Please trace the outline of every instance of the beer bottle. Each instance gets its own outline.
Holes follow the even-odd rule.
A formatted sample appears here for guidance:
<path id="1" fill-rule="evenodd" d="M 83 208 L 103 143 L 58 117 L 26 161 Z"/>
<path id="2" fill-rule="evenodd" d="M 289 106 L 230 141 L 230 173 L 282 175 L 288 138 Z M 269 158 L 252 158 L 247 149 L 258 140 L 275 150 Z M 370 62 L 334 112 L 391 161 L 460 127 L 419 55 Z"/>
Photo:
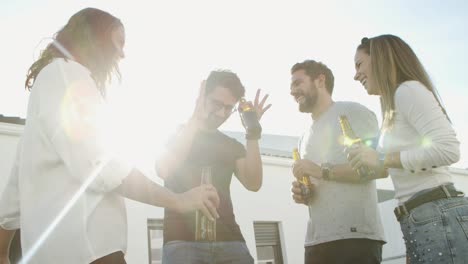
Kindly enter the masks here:
<path id="1" fill-rule="evenodd" d="M 195 230 L 195 241 L 216 241 L 216 219 L 211 220 L 207 217 L 199 210 L 196 211 Z M 202 167 L 201 176 L 201 184 L 212 184 L 212 175 L 210 166 L 205 166 L 207 167 Z"/>
<path id="2" fill-rule="evenodd" d="M 339 121 L 343 136 L 343 142 L 345 146 L 351 148 L 355 148 L 363 144 L 362 139 L 357 137 L 351 127 L 350 123 L 346 115 L 342 115 L 339 117 Z M 362 165 L 357 171 L 358 175 L 362 178 L 361 179 L 370 177 L 373 178 L 375 173 L 375 172 L 367 167 L 368 166 Z"/>
<path id="3" fill-rule="evenodd" d="M 307 202 L 311 199 L 312 195 L 312 191 L 313 185 L 308 175 L 303 175 L 299 181 L 301 190 L 301 193 L 305 201 Z M 299 152 L 297 148 L 295 148 L 292 153 L 293 157 L 293 160 L 296 161 L 301 159 L 300 156 Z"/>

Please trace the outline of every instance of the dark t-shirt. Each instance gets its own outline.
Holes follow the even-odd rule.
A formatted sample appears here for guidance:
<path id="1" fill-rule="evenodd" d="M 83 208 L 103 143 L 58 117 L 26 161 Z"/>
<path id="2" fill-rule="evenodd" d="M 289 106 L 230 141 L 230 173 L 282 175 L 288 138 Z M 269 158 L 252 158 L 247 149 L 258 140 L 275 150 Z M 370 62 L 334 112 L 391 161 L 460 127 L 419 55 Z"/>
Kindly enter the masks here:
<path id="1" fill-rule="evenodd" d="M 165 181 L 165 186 L 176 193 L 186 192 L 194 187 L 199 186 L 201 181 L 201 168 L 207 166 L 211 166 L 212 174 L 212 184 L 216 187 L 220 200 L 218 211 L 220 217 L 216 220 L 216 241 L 244 241 L 239 227 L 235 220 L 230 192 L 230 185 L 236 162 L 240 158 L 245 157 L 245 149 L 242 144 L 218 131 L 213 132 L 198 132 L 194 138 L 192 146 L 187 156 L 186 160 L 181 162 L 181 166 Z M 175 240 L 191 241 L 195 241 L 195 212 L 181 214 L 169 209 L 165 209 L 164 230 L 164 243 Z"/>

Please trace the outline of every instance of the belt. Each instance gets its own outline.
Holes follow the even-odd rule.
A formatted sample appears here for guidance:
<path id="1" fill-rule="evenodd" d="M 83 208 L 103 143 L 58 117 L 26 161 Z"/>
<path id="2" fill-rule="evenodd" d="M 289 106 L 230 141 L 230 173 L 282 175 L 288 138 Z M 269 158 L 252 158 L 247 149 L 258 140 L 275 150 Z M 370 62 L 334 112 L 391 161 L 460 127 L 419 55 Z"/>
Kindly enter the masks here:
<path id="1" fill-rule="evenodd" d="M 446 187 L 450 185 L 441 185 L 426 193 L 419 195 L 412 199 L 411 199 L 399 206 L 394 209 L 394 213 L 398 221 L 400 221 L 402 217 L 408 215 L 410 211 L 419 206 L 426 203 L 437 200 L 445 198 L 456 197 L 463 197 L 465 193 L 453 189 L 453 185 L 449 188 Z"/>

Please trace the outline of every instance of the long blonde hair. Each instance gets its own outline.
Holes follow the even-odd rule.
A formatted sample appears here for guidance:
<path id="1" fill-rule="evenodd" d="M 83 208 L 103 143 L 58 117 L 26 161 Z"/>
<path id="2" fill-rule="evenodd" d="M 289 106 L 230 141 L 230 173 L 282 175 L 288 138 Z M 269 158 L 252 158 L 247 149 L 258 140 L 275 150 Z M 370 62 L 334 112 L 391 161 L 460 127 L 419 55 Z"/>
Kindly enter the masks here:
<path id="1" fill-rule="evenodd" d="M 366 38 L 362 39 L 361 43 L 357 49 L 363 51 L 371 56 L 371 67 L 377 88 L 381 94 L 381 101 L 383 120 L 383 129 L 391 128 L 394 122 L 395 112 L 395 104 L 394 99 L 395 93 L 399 85 L 406 81 L 415 80 L 423 84 L 428 90 L 432 92 L 435 98 L 439 104 L 443 112 L 450 121 L 445 109 L 442 105 L 440 97 L 422 64 L 410 46 L 399 37 L 392 35 L 381 35 L 370 39 Z"/>

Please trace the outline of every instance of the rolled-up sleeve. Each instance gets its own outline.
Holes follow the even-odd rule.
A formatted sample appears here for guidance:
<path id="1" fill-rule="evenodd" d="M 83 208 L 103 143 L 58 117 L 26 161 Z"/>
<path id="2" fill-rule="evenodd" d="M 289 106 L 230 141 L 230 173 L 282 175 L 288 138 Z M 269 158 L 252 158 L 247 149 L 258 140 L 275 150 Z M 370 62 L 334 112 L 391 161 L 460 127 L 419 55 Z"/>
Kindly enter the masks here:
<path id="1" fill-rule="evenodd" d="M 80 184 L 87 184 L 89 190 L 97 192 L 107 192 L 111 191 L 120 185 L 125 177 L 130 174 L 132 167 L 128 164 L 116 158 L 110 149 L 108 138 L 112 136 L 112 132 L 106 125 L 107 121 L 104 100 L 89 73 L 84 70 L 69 73 L 68 69 L 62 70 L 63 84 L 58 84 L 59 96 L 47 99 L 50 103 L 45 106 L 41 106 L 40 121 L 53 146 L 69 170 L 74 180 L 78 180 Z"/>
<path id="2" fill-rule="evenodd" d="M 411 81 L 402 84 L 397 90 L 395 97 L 395 106 L 397 113 L 402 115 L 406 120 L 417 132 L 420 136 L 420 143 L 416 147 L 401 151 L 400 155 L 403 168 L 414 171 L 423 170 L 436 167 L 450 165 L 457 162 L 460 157 L 460 142 L 456 139 L 456 134 L 445 114 L 432 93 L 424 86 L 420 83 L 415 81 Z"/>
<path id="3" fill-rule="evenodd" d="M 6 184 L 3 190 L 1 190 L 0 197 L 0 227 L 7 230 L 14 230 L 20 228 L 20 209 L 18 181 L 19 159 L 19 153 L 21 144 L 21 140 L 18 146 L 17 153 L 13 165 L 12 169 Z"/>

